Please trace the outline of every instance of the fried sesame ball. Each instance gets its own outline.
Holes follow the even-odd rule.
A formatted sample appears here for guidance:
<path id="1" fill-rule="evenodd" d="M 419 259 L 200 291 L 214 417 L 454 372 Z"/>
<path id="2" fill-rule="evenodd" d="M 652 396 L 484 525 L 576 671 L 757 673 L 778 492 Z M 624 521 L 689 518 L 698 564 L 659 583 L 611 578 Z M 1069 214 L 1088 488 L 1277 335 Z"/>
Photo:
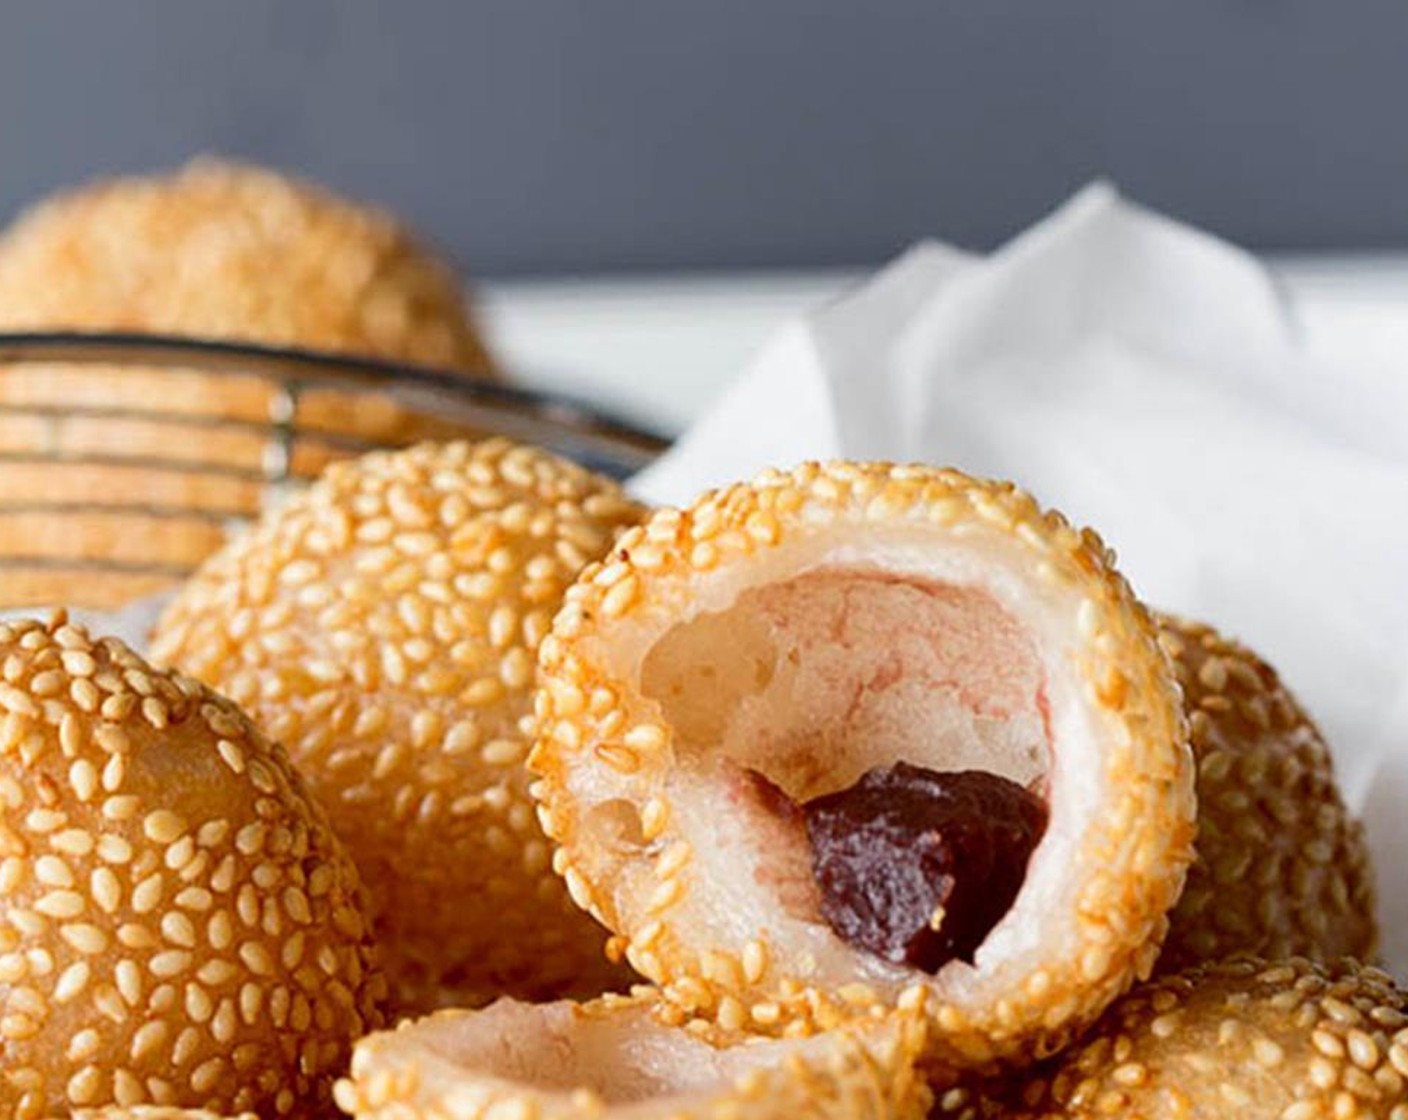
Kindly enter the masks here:
<path id="1" fill-rule="evenodd" d="M 139 331 L 324 350 L 488 375 L 492 370 L 454 274 L 391 217 L 268 169 L 202 159 L 169 176 L 104 181 L 42 202 L 0 235 L 0 330 Z M 0 514 L 0 558 L 8 575 L 0 584 L 0 605 L 15 607 L 60 604 L 109 609 L 167 589 L 221 544 L 231 519 L 255 516 L 271 498 L 276 477 L 311 478 L 328 461 L 369 446 L 394 446 L 464 434 L 464 427 L 361 385 L 305 382 L 291 388 L 278 378 L 198 369 L 127 364 L 30 363 L 0 370 L 0 491 L 35 496 L 48 509 L 19 508 Z"/>
<path id="2" fill-rule="evenodd" d="M 0 239 L 0 329 L 58 328 L 136 330 L 321 349 L 483 372 L 490 367 L 453 271 L 420 248 L 406 229 L 389 215 L 346 200 L 320 188 L 253 165 L 198 159 L 170 176 L 107 180 L 52 197 L 19 218 Z"/>
<path id="3" fill-rule="evenodd" d="M 615 483 L 537 449 L 496 441 L 425 446 L 333 467 L 320 482 L 210 561 L 182 591 L 157 627 L 153 653 L 236 697 L 270 735 L 284 743 L 322 800 L 370 888 L 383 958 L 401 1009 L 484 1003 L 503 993 L 537 999 L 580 990 L 594 995 L 626 974 L 603 959 L 604 931 L 573 905 L 552 869 L 549 845 L 535 818 L 524 759 L 536 653 L 566 588 L 587 562 L 605 555 L 617 533 L 643 515 Z"/>
<path id="4" fill-rule="evenodd" d="M 282 750 L 264 738 L 235 706 L 191 679 L 153 669 L 116 638 L 95 639 L 60 615 L 49 622 L 0 622 L 0 1031 L 4 1060 L 0 1078 L 0 1113 L 25 1120 L 92 1107 L 150 1105 L 311 1118 L 325 1108 L 355 1038 L 380 1024 L 384 981 L 376 971 L 356 870 Z"/>
<path id="5" fill-rule="evenodd" d="M 731 1028 L 790 1033 L 830 1028 L 863 1011 L 899 1007 L 922 1011 L 932 1026 L 927 1063 L 936 1069 L 1025 1061 L 1054 1052 L 1152 967 L 1193 851 L 1193 776 L 1180 694 L 1153 624 L 1093 532 L 1076 529 L 1017 488 L 927 466 L 838 462 L 803 466 L 709 493 L 685 510 L 660 510 L 579 577 L 541 648 L 537 739 L 531 759 L 545 829 L 560 845 L 554 861 L 575 899 L 623 939 L 626 958 L 682 1008 Z M 1002 779 L 1039 796 L 1049 817 L 1012 902 L 969 959 L 952 959 L 933 972 L 878 955 L 842 935 L 820 907 L 815 843 L 779 805 L 811 803 L 857 787 L 898 764 Z M 929 921 L 935 931 L 960 917 L 938 906 Z"/>
<path id="6" fill-rule="evenodd" d="M 632 999 L 608 997 L 590 1004 L 527 1005 L 506 1000 L 480 1012 L 448 1011 L 365 1039 L 356 1047 L 351 1078 L 338 1084 L 337 1099 L 342 1108 L 360 1120 L 408 1120 L 415 1117 L 478 1120 L 680 1120 L 923 1120 L 932 1097 L 914 1065 L 924 1043 L 922 1022 L 899 1016 L 801 1040 L 768 1040 L 709 1029 L 685 1029 L 661 1020 L 659 1003 L 650 995 Z"/>
<path id="7" fill-rule="evenodd" d="M 939 1091 L 933 1120 L 1093 1120 L 1097 1117 L 1136 1117 L 1147 1120 L 1398 1120 L 1408 1115 L 1408 996 L 1384 973 L 1350 961 L 1321 965 L 1297 958 L 1272 963 L 1241 957 L 1206 964 L 1141 987 L 1114 1006 L 1082 1043 L 1021 1081 Z"/>
<path id="8" fill-rule="evenodd" d="M 1196 855 L 1183 896 L 1174 912 L 1159 969 L 1170 971 L 1242 951 L 1271 959 L 1294 956 L 1331 960 L 1347 956 L 1371 960 L 1377 940 L 1373 878 L 1362 825 L 1349 814 L 1336 784 L 1330 752 L 1317 727 L 1270 666 L 1251 651 L 1205 625 L 1167 616 L 1160 619 L 1162 641 L 1173 658 L 1186 701 L 1197 768 L 1198 820 Z"/>

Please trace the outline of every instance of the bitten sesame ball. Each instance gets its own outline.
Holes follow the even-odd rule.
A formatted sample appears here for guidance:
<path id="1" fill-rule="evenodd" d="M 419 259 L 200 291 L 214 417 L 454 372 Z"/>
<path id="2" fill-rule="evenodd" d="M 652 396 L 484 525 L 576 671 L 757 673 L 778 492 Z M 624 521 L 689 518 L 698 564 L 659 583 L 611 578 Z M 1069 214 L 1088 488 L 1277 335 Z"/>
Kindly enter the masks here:
<path id="1" fill-rule="evenodd" d="M 376 970 L 355 869 L 282 750 L 262 737 L 236 707 L 192 680 L 155 670 L 116 639 L 94 639 L 59 615 L 52 621 L 0 623 L 0 1041 L 0 1113 L 24 1120 L 94 1107 L 146 1104 L 310 1118 L 324 1109 L 355 1038 L 379 1025 L 384 982 Z"/>
<path id="2" fill-rule="evenodd" d="M 359 1120 L 529 1120 L 923 1120 L 932 1098 L 914 1063 L 923 1048 L 924 1026 L 912 1017 L 894 1016 L 802 1040 L 768 1040 L 724 1032 L 696 1022 L 688 1029 L 662 1021 L 663 1008 L 650 994 L 634 998 L 610 997 L 588 1004 L 527 1005 L 505 1000 L 479 1012 L 448 1011 L 363 1040 L 355 1050 L 351 1079 L 338 1083 L 337 1102 Z"/>
<path id="3" fill-rule="evenodd" d="M 238 699 L 269 734 L 287 746 L 356 859 L 372 895 L 382 956 L 401 1009 L 487 1002 L 502 993 L 537 999 L 577 991 L 595 995 L 626 975 L 604 959 L 605 932 L 572 904 L 551 866 L 550 847 L 535 818 L 524 763 L 536 651 L 566 588 L 585 564 L 605 554 L 619 531 L 643 515 L 616 484 L 540 450 L 498 441 L 426 446 L 333 467 L 319 483 L 211 560 L 180 594 L 158 626 L 153 652 Z"/>
<path id="4" fill-rule="evenodd" d="M 52 197 L 19 218 L 0 239 L 0 327 L 7 329 L 73 328 L 151 331 L 324 349 L 487 373 L 489 363 L 452 270 L 420 248 L 406 230 L 388 215 L 343 199 L 323 189 L 256 166 L 199 158 L 171 176 L 107 180 Z"/>
<path id="5" fill-rule="evenodd" d="M 1269 964 L 1250 957 L 1207 964 L 1139 988 L 1113 1007 L 1082 1043 L 1022 1081 L 939 1092 L 933 1120 L 1093 1120 L 1097 1117 L 1135 1117 L 1152 1120 L 1398 1120 L 1408 1116 L 1408 997 L 1386 974 L 1356 963 L 1316 964 L 1297 958 Z"/>
<path id="6" fill-rule="evenodd" d="M 534 769 L 544 828 L 560 845 L 554 861 L 575 898 L 622 938 L 627 959 L 683 1009 L 736 1029 L 805 1034 L 878 1007 L 921 1010 L 932 1026 L 928 1059 L 935 1069 L 1024 1061 L 1054 1052 L 1152 967 L 1193 851 L 1193 780 L 1180 694 L 1148 613 L 1135 599 L 1102 544 L 1015 488 L 927 466 L 839 462 L 807 465 L 707 494 L 686 510 L 660 510 L 578 579 L 541 650 Z M 953 959 L 932 971 L 882 957 L 838 933 L 818 902 L 825 883 L 794 807 L 863 785 L 900 763 L 938 773 L 977 772 L 1036 793 L 1049 816 L 1009 906 L 968 961 Z M 861 887 L 871 905 L 901 878 L 873 865 Z M 929 922 L 938 931 L 960 918 L 938 905 Z"/>
<path id="7" fill-rule="evenodd" d="M 1203 625 L 1171 617 L 1161 618 L 1161 640 L 1173 658 L 1185 696 L 1197 769 L 1198 817 L 1196 855 L 1183 896 L 1172 914 L 1170 932 L 1158 968 L 1166 972 L 1242 951 L 1271 959 L 1295 956 L 1332 960 L 1342 957 L 1372 958 L 1377 939 L 1373 878 L 1363 827 L 1348 813 L 1335 780 L 1330 752 L 1317 727 L 1266 663 L 1249 650 Z"/>

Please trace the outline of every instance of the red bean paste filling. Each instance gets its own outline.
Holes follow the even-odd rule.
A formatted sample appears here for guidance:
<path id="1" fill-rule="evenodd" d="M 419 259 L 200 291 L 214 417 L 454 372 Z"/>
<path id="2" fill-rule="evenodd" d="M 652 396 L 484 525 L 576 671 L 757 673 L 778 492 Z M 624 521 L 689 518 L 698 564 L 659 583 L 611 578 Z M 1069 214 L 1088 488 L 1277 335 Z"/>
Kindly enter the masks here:
<path id="1" fill-rule="evenodd" d="M 820 912 L 833 931 L 847 942 L 895 964 L 904 964 L 933 975 L 955 958 L 971 964 L 977 949 L 1013 904 L 1025 878 L 1030 857 L 1045 831 L 1048 811 L 1042 798 L 1005 777 L 982 771 L 938 772 L 902 762 L 868 771 L 850 788 L 813 799 L 797 807 L 771 806 L 784 820 L 800 813 L 812 850 L 812 868 L 820 894 Z M 785 793 L 773 786 L 775 797 L 790 803 Z"/>

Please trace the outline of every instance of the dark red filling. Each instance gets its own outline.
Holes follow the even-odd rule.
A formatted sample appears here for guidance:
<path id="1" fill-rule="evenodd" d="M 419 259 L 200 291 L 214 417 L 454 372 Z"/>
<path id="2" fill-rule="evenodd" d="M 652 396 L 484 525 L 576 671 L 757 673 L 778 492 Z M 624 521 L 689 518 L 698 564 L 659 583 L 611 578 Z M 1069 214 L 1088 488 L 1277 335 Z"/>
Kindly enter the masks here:
<path id="1" fill-rule="evenodd" d="M 1046 828 L 1047 810 L 1042 798 L 1006 778 L 984 771 L 937 772 L 904 763 L 868 771 L 853 787 L 806 802 L 802 807 L 823 917 L 841 938 L 884 959 L 934 973 L 954 958 L 971 964 L 977 949 L 1014 903 L 1025 877 L 1030 857 Z"/>

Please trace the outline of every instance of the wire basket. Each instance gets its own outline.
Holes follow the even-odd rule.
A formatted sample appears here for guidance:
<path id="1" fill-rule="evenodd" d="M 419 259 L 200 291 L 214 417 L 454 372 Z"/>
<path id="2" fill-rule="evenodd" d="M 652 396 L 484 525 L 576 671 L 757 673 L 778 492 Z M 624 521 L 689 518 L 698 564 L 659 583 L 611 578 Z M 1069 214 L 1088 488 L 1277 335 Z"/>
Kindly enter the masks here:
<path id="1" fill-rule="evenodd" d="M 541 446 L 620 479 L 650 462 L 666 445 L 659 438 L 569 400 L 423 368 L 323 353 L 146 335 L 64 334 L 0 334 L 0 609 L 55 604 L 110 609 L 163 590 L 184 578 L 236 528 L 338 459 L 425 441 L 500 435 Z"/>

